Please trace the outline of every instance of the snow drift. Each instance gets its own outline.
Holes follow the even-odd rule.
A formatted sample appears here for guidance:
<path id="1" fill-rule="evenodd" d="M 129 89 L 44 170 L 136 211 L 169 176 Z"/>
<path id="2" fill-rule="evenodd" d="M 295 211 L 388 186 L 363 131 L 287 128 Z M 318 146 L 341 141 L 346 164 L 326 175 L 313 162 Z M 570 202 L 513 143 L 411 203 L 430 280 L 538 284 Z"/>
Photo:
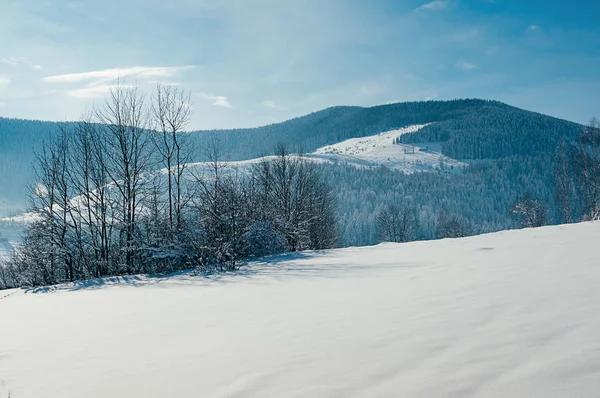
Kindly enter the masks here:
<path id="1" fill-rule="evenodd" d="M 237 274 L 202 277 L 188 273 L 166 277 L 135 277 L 101 280 L 37 290 L 0 292 L 0 396 L 17 398 L 68 397 L 353 397 L 544 397 L 597 397 L 600 380 L 600 254 L 595 245 L 600 237 L 600 223 L 573 225 L 496 233 L 470 238 L 291 254 L 254 262 Z"/>

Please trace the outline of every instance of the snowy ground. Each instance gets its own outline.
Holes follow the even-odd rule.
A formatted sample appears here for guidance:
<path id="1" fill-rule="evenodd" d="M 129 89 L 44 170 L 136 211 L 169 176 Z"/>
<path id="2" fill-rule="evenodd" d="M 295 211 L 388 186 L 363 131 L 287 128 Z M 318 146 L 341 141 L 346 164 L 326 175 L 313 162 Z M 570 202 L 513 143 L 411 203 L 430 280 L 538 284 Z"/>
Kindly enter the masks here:
<path id="1" fill-rule="evenodd" d="M 374 246 L 288 255 L 254 263 L 236 275 L 201 277 L 188 274 L 159 278 L 132 277 L 33 291 L 0 291 L 0 396 L 13 398 L 74 397 L 391 397 L 597 397 L 600 386 L 600 253 L 595 246 L 600 238 L 600 223 L 504 232 L 463 239 Z"/>
<path id="2" fill-rule="evenodd" d="M 447 169 L 464 167 L 465 164 L 441 154 L 441 145 L 435 143 L 408 145 L 394 143 L 397 138 L 404 134 L 418 131 L 426 125 L 415 125 L 400 129 L 384 132 L 376 135 L 350 139 L 320 148 L 310 155 L 310 157 L 324 159 L 333 162 L 342 162 L 358 167 L 374 167 L 385 166 L 392 169 L 408 173 L 419 171 L 430 171 L 439 169 L 441 164 Z"/>

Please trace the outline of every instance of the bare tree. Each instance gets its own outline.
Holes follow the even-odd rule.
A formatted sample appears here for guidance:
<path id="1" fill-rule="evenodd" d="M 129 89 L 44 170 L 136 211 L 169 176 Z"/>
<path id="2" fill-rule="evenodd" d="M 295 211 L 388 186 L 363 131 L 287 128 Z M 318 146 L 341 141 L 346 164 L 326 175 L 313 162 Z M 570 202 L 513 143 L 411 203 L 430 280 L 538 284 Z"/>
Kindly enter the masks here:
<path id="1" fill-rule="evenodd" d="M 193 202 L 194 209 L 198 216 L 198 221 L 203 231 L 204 242 L 198 245 L 203 253 L 197 257 L 201 258 L 201 265 L 205 266 L 212 262 L 217 264 L 221 269 L 227 261 L 225 238 L 225 226 L 224 219 L 226 212 L 225 206 L 226 176 L 228 165 L 223 156 L 219 140 L 215 137 L 204 149 L 204 155 L 207 160 L 202 166 L 195 170 L 190 169 L 190 173 L 194 179 L 196 190 Z"/>
<path id="2" fill-rule="evenodd" d="M 255 202 L 260 204 L 257 210 L 259 221 L 269 222 L 272 227 L 286 238 L 289 250 L 294 251 L 308 249 L 321 249 L 335 246 L 337 242 L 337 235 L 335 215 L 335 206 L 330 188 L 321 179 L 315 165 L 300 155 L 290 154 L 285 146 L 280 144 L 276 147 L 275 156 L 265 158 L 255 166 L 252 172 L 253 188 L 257 198 Z"/>
<path id="3" fill-rule="evenodd" d="M 187 201 L 183 197 L 183 177 L 187 164 L 191 159 L 191 143 L 187 134 L 183 131 L 189 123 L 192 111 L 190 94 L 172 85 L 164 85 L 158 84 L 155 95 L 152 99 L 151 109 L 157 133 L 152 135 L 155 146 L 160 156 L 161 161 L 167 172 L 167 187 L 169 220 L 171 231 L 179 230 L 183 219 L 183 208 Z"/>
<path id="4" fill-rule="evenodd" d="M 24 251 L 21 260 L 25 263 L 31 262 L 35 263 L 37 259 L 38 264 L 31 264 L 31 267 L 42 267 L 42 272 L 40 274 L 44 283 L 54 283 L 62 281 L 73 281 L 75 277 L 74 267 L 71 248 L 69 246 L 70 241 L 68 236 L 69 228 L 68 216 L 70 209 L 72 192 L 68 183 L 68 164 L 69 144 L 67 128 L 61 124 L 58 138 L 44 144 L 41 151 L 37 154 L 35 167 L 35 185 L 31 191 L 31 211 L 35 221 L 28 227 L 29 243 L 36 248 L 29 251 Z M 39 254 L 39 259 L 33 256 Z"/>
<path id="5" fill-rule="evenodd" d="M 115 199 L 110 190 L 110 179 L 108 175 L 108 159 L 106 143 L 102 135 L 103 131 L 98 125 L 93 122 L 93 114 L 85 114 L 75 128 L 73 132 L 70 171 L 71 183 L 78 194 L 78 199 L 75 206 L 71 206 L 72 212 L 72 222 L 77 226 L 78 221 L 79 226 L 76 230 L 82 258 L 90 275 L 97 277 L 109 274 L 113 254 L 111 249 L 115 217 Z"/>
<path id="6" fill-rule="evenodd" d="M 523 227 L 528 228 L 540 227 L 546 224 L 546 209 L 542 201 L 533 199 L 529 193 L 528 193 L 514 203 L 511 209 L 511 213 L 519 222 Z"/>
<path id="7" fill-rule="evenodd" d="M 148 145 L 149 113 L 145 101 L 145 97 L 136 86 L 124 86 L 120 84 L 110 89 L 109 97 L 102 108 L 94 112 L 98 122 L 102 123 L 103 134 L 106 144 L 106 157 L 105 170 L 110 179 L 113 186 L 118 191 L 121 216 L 120 237 L 120 245 L 125 253 L 124 263 L 128 273 L 137 271 L 136 262 L 137 245 L 136 240 L 136 218 L 140 210 L 144 197 L 147 193 L 145 189 L 148 181 L 144 174 L 151 170 L 151 152 Z"/>
<path id="8" fill-rule="evenodd" d="M 467 221 L 458 216 L 449 214 L 443 208 L 439 214 L 438 219 L 436 225 L 436 236 L 438 239 L 447 238 L 458 238 L 468 236 L 471 234 L 471 229 Z"/>
<path id="9" fill-rule="evenodd" d="M 414 212 L 411 208 L 399 206 L 395 204 L 391 204 L 384 207 L 377 216 L 377 228 L 380 239 L 387 242 L 406 242 L 414 239 L 414 235 L 416 231 L 416 220 Z"/>

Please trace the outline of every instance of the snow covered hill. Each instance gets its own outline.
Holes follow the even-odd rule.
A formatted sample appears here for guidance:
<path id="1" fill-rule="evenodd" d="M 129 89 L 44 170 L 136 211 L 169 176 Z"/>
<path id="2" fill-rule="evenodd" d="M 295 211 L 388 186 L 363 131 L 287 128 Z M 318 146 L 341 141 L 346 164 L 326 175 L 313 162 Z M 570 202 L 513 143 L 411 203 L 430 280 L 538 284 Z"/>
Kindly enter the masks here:
<path id="1" fill-rule="evenodd" d="M 457 169 L 466 166 L 466 164 L 443 155 L 440 143 L 428 143 L 409 145 L 396 143 L 396 139 L 404 134 L 418 131 L 426 125 L 414 125 L 403 128 L 384 132 L 375 135 L 349 139 L 338 143 L 322 147 L 313 152 L 302 156 L 305 159 L 313 162 L 331 164 L 342 163 L 361 168 L 373 168 L 384 166 L 394 170 L 409 173 L 420 171 L 433 171 L 442 168 L 446 170 Z M 227 162 L 228 170 L 244 171 L 261 161 L 275 158 L 275 156 L 267 156 L 255 159 Z M 210 164 L 201 162 L 186 165 L 191 174 L 202 174 L 203 169 L 210 169 Z M 166 170 L 161 171 L 166 174 Z"/>
<path id="2" fill-rule="evenodd" d="M 254 262 L 238 274 L 203 277 L 190 273 L 161 278 L 139 277 L 100 280 L 48 289 L 0 292 L 0 397 L 34 398 L 53 397 L 334 397 L 597 397 L 600 378 L 600 254 L 594 247 L 600 236 L 600 223 L 571 225 L 505 232 L 462 239 L 421 242 L 292 254 Z"/>
<path id="3" fill-rule="evenodd" d="M 445 156 L 441 152 L 441 146 L 433 143 L 410 145 L 396 143 L 397 138 L 404 134 L 418 131 L 427 125 L 414 125 L 400 129 L 388 131 L 375 135 L 351 139 L 317 149 L 311 156 L 328 160 L 332 162 L 341 162 L 360 167 L 374 167 L 383 166 L 408 173 L 419 171 L 432 171 L 442 167 L 449 169 L 462 167 L 466 164 Z"/>

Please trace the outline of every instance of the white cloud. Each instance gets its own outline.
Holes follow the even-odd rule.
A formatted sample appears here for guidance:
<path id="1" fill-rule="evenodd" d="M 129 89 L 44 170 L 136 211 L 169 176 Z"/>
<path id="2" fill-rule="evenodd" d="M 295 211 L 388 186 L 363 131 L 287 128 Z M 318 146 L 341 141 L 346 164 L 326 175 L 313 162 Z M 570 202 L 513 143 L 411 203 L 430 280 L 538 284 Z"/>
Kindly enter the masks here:
<path id="1" fill-rule="evenodd" d="M 541 28 L 537 25 L 533 24 L 531 25 L 526 29 L 529 31 L 536 31 L 540 29 Z"/>
<path id="2" fill-rule="evenodd" d="M 277 106 L 275 102 L 271 100 L 265 100 L 264 102 L 263 100 L 263 105 L 268 108 L 277 109 Z"/>
<path id="3" fill-rule="evenodd" d="M 229 108 L 233 108 L 229 101 L 228 97 L 224 96 L 217 96 L 204 93 L 200 93 L 199 95 L 203 98 L 212 102 L 213 105 L 218 106 Z"/>
<path id="4" fill-rule="evenodd" d="M 101 98 L 105 96 L 114 86 L 113 84 L 101 82 L 94 82 L 88 84 L 84 87 L 67 91 L 67 95 L 72 97 L 81 98 Z M 131 88 L 135 86 L 129 84 L 120 84 L 119 87 L 122 88 Z"/>
<path id="5" fill-rule="evenodd" d="M 41 65 L 34 65 L 33 64 L 32 69 L 37 70 L 41 70 L 39 71 L 43 70 L 43 67 Z"/>
<path id="6" fill-rule="evenodd" d="M 461 60 L 456 63 L 456 68 L 464 70 L 473 70 L 478 68 L 479 67 L 475 64 L 467 61 Z"/>
<path id="7" fill-rule="evenodd" d="M 427 9 L 430 10 L 435 10 L 445 8 L 446 4 L 446 0 L 435 0 L 431 2 L 424 4 L 417 8 L 417 10 Z"/>
<path id="8" fill-rule="evenodd" d="M 161 67 L 142 67 L 138 66 L 129 68 L 115 68 L 96 71 L 48 76 L 41 79 L 48 83 L 70 83 L 94 80 L 103 82 L 115 80 L 132 76 L 145 79 L 149 78 L 166 77 L 172 76 L 179 72 L 195 68 L 194 64 L 189 66 Z"/>
<path id="9" fill-rule="evenodd" d="M 83 87 L 69 90 L 66 92 L 68 96 L 79 98 L 100 98 L 105 96 L 111 89 L 111 85 L 118 79 L 124 79 L 130 77 L 147 80 L 148 79 L 155 84 L 158 82 L 157 78 L 166 78 L 171 77 L 182 71 L 193 69 L 196 66 L 191 65 L 187 66 L 161 67 L 142 67 L 138 66 L 129 68 L 116 68 L 94 71 L 78 73 L 57 75 L 44 77 L 42 80 L 47 83 L 57 83 L 68 84 L 84 82 L 89 82 Z M 129 84 L 121 87 L 130 87 Z"/>
<path id="10" fill-rule="evenodd" d="M 4 77 L 0 76 L 0 86 L 7 86 L 11 84 L 11 79 L 7 77 Z"/>

